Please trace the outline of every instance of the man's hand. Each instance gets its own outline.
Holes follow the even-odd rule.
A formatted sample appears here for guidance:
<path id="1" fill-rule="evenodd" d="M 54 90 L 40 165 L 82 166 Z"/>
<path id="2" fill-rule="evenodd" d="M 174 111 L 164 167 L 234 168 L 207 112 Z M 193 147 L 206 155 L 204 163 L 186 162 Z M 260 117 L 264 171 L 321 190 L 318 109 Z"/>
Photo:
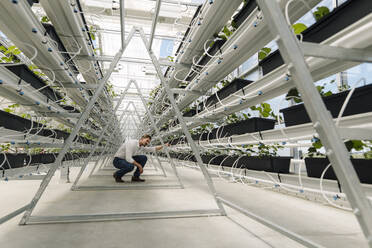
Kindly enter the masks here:
<path id="1" fill-rule="evenodd" d="M 157 146 L 155 148 L 156 151 L 162 150 L 160 149 L 163 149 L 163 146 L 161 145 Z M 164 144 L 165 146 L 169 147 L 170 145 L 171 144 L 168 143 Z"/>
<path id="2" fill-rule="evenodd" d="M 144 173 L 143 172 L 143 168 L 142 165 L 135 161 L 133 162 L 135 166 L 139 169 L 140 174 Z"/>

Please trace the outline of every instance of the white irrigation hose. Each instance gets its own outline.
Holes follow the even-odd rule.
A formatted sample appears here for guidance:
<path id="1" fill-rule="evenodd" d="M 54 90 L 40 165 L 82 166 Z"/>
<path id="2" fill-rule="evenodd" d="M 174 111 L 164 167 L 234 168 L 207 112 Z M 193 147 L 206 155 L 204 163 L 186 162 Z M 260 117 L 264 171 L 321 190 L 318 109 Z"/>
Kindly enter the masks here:
<path id="1" fill-rule="evenodd" d="M 336 122 L 336 126 L 339 126 L 339 123 L 344 112 L 348 103 L 351 98 L 351 97 L 355 90 L 357 85 L 361 82 L 364 81 L 362 82 L 366 83 L 366 79 L 363 77 L 357 81 L 352 88 L 348 94 L 342 106 L 337 118 Z"/>
<path id="2" fill-rule="evenodd" d="M 37 57 L 38 53 L 37 49 L 32 45 L 21 41 L 18 42 L 20 42 L 34 50 L 34 53 L 29 60 L 32 61 Z M 25 64 L 25 62 L 21 62 L 17 63 L 0 63 L 0 66 L 13 66 Z"/>
<path id="3" fill-rule="evenodd" d="M 344 209 L 342 210 L 352 211 L 352 209 L 350 208 L 345 207 L 341 206 L 338 205 L 330 201 L 326 196 L 323 190 L 323 184 L 322 186 L 324 176 L 326 172 L 329 168 L 331 166 L 331 162 L 324 170 L 321 175 L 320 180 L 320 190 L 323 197 L 329 204 L 337 208 Z"/>

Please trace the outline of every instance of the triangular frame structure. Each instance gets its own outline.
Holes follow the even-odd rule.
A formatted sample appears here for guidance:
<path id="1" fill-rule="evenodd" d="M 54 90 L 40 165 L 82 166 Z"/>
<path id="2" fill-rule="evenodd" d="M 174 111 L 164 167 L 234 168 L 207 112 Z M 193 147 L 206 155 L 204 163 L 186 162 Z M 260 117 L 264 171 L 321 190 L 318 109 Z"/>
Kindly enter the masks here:
<path id="1" fill-rule="evenodd" d="M 123 25 L 122 23 L 122 47 L 115 56 L 106 75 L 101 79 L 100 83 L 72 131 L 70 135 L 64 144 L 63 148 L 57 157 L 55 163 L 53 164 L 44 178 L 30 204 L 22 208 L 25 212 L 19 224 L 21 225 L 30 224 L 55 223 L 87 222 L 96 221 L 147 219 L 172 218 L 177 218 L 221 216 L 225 216 L 226 214 L 224 207 L 216 192 L 213 182 L 205 166 L 202 161 L 199 150 L 196 145 L 189 132 L 184 119 L 175 101 L 174 95 L 162 73 L 158 60 L 151 49 L 149 41 L 148 41 L 142 28 L 133 27 L 127 39 L 124 38 Z M 196 158 L 198 164 L 206 180 L 209 189 L 217 205 L 217 209 L 199 209 L 176 211 L 127 213 L 76 215 L 54 216 L 32 216 L 33 211 L 56 171 L 60 165 L 65 155 L 86 119 L 88 118 L 89 114 L 113 71 L 133 36 L 137 32 L 139 33 L 150 57 L 162 84 L 175 111 L 183 130 Z M 127 90 L 130 85 L 134 83 L 149 116 L 156 133 L 161 133 L 156 125 L 155 120 L 148 109 L 140 89 L 135 81 L 131 80 L 126 89 Z M 90 158 L 98 146 L 103 136 L 107 132 L 108 124 L 102 130 L 99 138 L 89 156 Z M 165 151 L 172 165 L 173 161 L 170 157 L 166 146 L 160 137 L 161 144 L 165 147 Z M 80 170 L 78 178 L 80 177 L 87 164 Z M 120 103 L 118 103 L 113 113 L 115 113 Z M 176 186 L 183 188 L 181 181 L 178 182 L 181 184 Z M 76 183 L 71 189 L 76 189 Z M 120 19 L 124 20 L 122 14 Z"/>
<path id="2" fill-rule="evenodd" d="M 162 185 L 154 184 L 156 185 L 140 184 L 119 185 L 111 186 L 78 186 L 78 182 L 83 174 L 87 167 L 91 157 L 94 153 L 94 148 L 87 160 L 81 168 L 75 181 L 71 188 L 71 189 L 75 191 L 90 190 L 119 190 L 124 189 L 122 190 L 129 189 L 131 190 L 136 189 L 147 189 L 154 188 L 158 189 L 163 188 L 184 188 L 184 187 L 179 176 L 175 165 L 167 149 L 165 151 L 170 161 L 171 166 L 178 180 L 178 184 L 168 184 Z M 126 93 L 130 86 L 134 84 L 137 90 L 142 102 L 148 113 L 150 113 L 147 106 L 146 102 L 139 87 L 135 80 L 130 80 L 123 93 L 118 103 L 117 103 L 114 113 L 118 109 Z M 125 108 L 120 118 L 120 122 L 123 117 L 125 112 L 129 106 L 133 106 L 137 115 L 139 116 L 136 108 L 133 102 L 129 102 Z M 103 136 L 104 132 L 102 132 L 96 144 L 100 142 Z M 158 161 L 164 174 L 166 173 L 159 159 Z M 155 122 L 152 122 L 153 127 L 156 128 Z M 156 133 L 159 134 L 160 131 L 156 129 Z M 162 144 L 164 145 L 164 141 L 161 139 Z M 98 164 L 97 160 L 95 165 Z M 93 171 L 94 170 L 95 166 L 94 165 Z"/>

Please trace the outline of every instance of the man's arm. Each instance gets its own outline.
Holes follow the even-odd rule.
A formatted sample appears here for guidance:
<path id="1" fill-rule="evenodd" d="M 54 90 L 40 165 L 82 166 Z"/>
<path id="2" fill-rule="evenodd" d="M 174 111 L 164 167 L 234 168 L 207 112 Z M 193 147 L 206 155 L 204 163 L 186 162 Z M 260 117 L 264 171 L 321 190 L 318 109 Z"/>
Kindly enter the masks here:
<path id="1" fill-rule="evenodd" d="M 163 147 L 162 145 L 158 145 L 160 146 L 150 147 L 143 147 L 143 150 L 147 152 L 153 152 L 161 150 Z M 171 145 L 168 143 L 167 143 L 164 145 L 168 147 Z"/>
<path id="2" fill-rule="evenodd" d="M 163 146 L 161 145 L 157 146 L 155 148 L 156 151 L 162 150 L 160 149 L 163 149 Z M 164 145 L 168 147 L 171 145 L 168 143 L 167 143 Z"/>

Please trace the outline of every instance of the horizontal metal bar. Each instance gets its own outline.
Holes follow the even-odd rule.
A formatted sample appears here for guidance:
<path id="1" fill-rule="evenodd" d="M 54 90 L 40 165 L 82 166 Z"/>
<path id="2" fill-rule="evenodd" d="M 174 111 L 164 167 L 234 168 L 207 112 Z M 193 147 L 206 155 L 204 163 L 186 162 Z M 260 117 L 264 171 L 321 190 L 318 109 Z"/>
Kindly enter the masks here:
<path id="1" fill-rule="evenodd" d="M 305 56 L 309 56 L 341 60 L 359 62 L 372 62 L 372 51 L 364 49 L 347 48 L 331 46 L 327 45 L 319 44 L 308 42 L 301 42 L 300 45 L 302 49 Z"/>
<path id="2" fill-rule="evenodd" d="M 40 114 L 45 117 L 57 117 L 74 118 L 79 118 L 81 114 L 82 113 L 68 113 L 52 112 L 37 112 Z"/>
<path id="3" fill-rule="evenodd" d="M 94 174 L 89 177 L 92 177 L 98 178 L 101 177 L 112 177 L 112 175 L 95 174 Z M 163 177 L 165 175 L 159 174 L 142 174 L 141 176 L 145 177 L 150 176 L 159 176 Z"/>
<path id="4" fill-rule="evenodd" d="M 111 62 L 112 61 L 114 57 L 105 55 L 99 56 L 77 55 L 79 56 L 76 57 L 80 60 L 97 61 L 107 62 Z M 128 62 L 144 64 L 152 64 L 151 60 L 145 59 L 135 58 L 123 57 L 118 61 L 123 62 Z M 162 60 L 160 62 L 161 67 L 162 66 L 174 66 L 177 64 L 176 63 L 168 61 Z"/>
<path id="5" fill-rule="evenodd" d="M 196 7 L 200 6 L 202 4 L 191 2 L 180 1 L 174 0 L 162 0 L 163 3 L 166 3 L 178 5 L 182 5 Z M 155 0 L 149 0 L 152 1 L 157 1 Z"/>
<path id="6" fill-rule="evenodd" d="M 338 128 L 338 131 L 340 135 L 343 139 L 364 140 L 368 140 L 372 139 L 372 129 L 362 128 Z"/>
<path id="7" fill-rule="evenodd" d="M 304 245 L 307 247 L 316 248 L 325 248 L 325 247 L 315 243 L 287 229 L 261 217 L 247 210 L 242 208 L 231 202 L 221 197 L 217 197 L 222 203 L 242 213 L 247 216 L 264 225 L 286 236 L 291 239 Z"/>
<path id="8" fill-rule="evenodd" d="M 25 211 L 29 208 L 30 204 L 29 204 L 25 205 L 26 206 L 20 208 L 13 212 L 1 218 L 0 219 L 0 224 L 2 224 L 11 219 L 15 217 Z"/>
<path id="9" fill-rule="evenodd" d="M 95 191 L 116 190 L 139 190 L 158 189 L 177 189 L 182 188 L 182 186 L 178 184 L 170 185 L 156 185 L 146 184 L 128 183 L 126 186 L 124 182 L 124 184 L 108 186 L 77 186 L 71 189 L 74 191 Z"/>
<path id="10" fill-rule="evenodd" d="M 182 218 L 210 217 L 215 216 L 221 216 L 221 211 L 218 209 L 202 209 L 198 210 L 171 211 L 153 212 L 139 212 L 125 213 L 103 214 L 77 215 L 53 216 L 31 216 L 29 220 L 26 224 L 36 224 L 59 223 L 75 223 L 86 222 L 109 221 L 121 221 L 126 220 L 149 219 L 159 219 Z"/>
<path id="11" fill-rule="evenodd" d="M 70 83 L 63 83 L 63 87 L 66 88 L 82 88 L 81 85 Z M 94 89 L 98 88 L 99 85 L 97 84 L 82 84 L 83 88 L 86 89 Z M 59 87 L 61 86 L 56 85 Z"/>
<path id="12" fill-rule="evenodd" d="M 176 94 L 191 94 L 195 95 L 202 96 L 205 94 L 199 91 L 193 90 L 188 90 L 176 88 L 174 88 L 170 90 L 172 91 L 172 92 Z"/>

